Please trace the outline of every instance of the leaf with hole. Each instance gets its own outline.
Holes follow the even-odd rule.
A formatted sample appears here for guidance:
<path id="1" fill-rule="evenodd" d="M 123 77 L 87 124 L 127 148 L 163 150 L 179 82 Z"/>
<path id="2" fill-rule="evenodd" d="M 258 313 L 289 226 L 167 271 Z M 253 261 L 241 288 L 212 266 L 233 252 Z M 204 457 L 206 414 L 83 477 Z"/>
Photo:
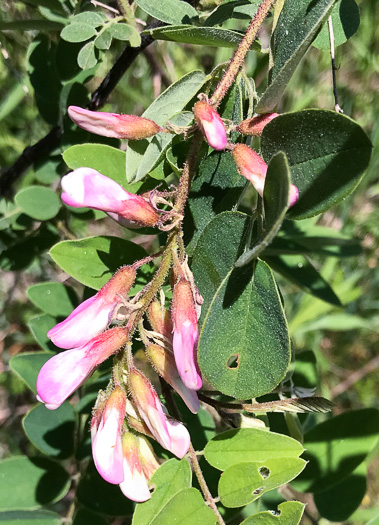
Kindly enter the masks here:
<path id="1" fill-rule="evenodd" d="M 361 127 L 350 118 L 332 111 L 324 110 L 307 110 L 281 115 L 270 122 L 264 129 L 262 136 L 262 152 L 266 163 L 279 151 L 283 151 L 287 156 L 291 172 L 292 183 L 299 188 L 299 200 L 288 212 L 287 216 L 292 219 L 302 219 L 316 215 L 327 210 L 341 201 L 353 191 L 360 181 L 369 162 L 372 146 L 369 139 Z"/>
<path id="2" fill-rule="evenodd" d="M 304 512 L 305 504 L 295 501 L 291 501 L 287 502 L 284 502 L 278 505 L 278 511 L 263 511 L 251 516 L 242 522 L 241 525 L 299 525 Z"/>
<path id="3" fill-rule="evenodd" d="M 240 213 L 224 212 L 211 221 L 204 230 L 197 244 L 193 257 L 192 269 L 198 286 L 204 298 L 198 349 L 199 364 L 204 375 L 216 390 L 239 399 L 245 399 L 260 396 L 272 391 L 283 378 L 289 365 L 290 347 L 287 325 L 277 287 L 269 267 L 262 261 L 258 260 L 256 265 L 242 268 L 233 267 L 244 245 L 245 226 L 250 217 Z"/>
<path id="4" fill-rule="evenodd" d="M 294 458 L 274 458 L 258 462 L 249 462 L 239 463 L 232 466 L 225 470 L 220 479 L 218 490 L 221 502 L 224 506 L 233 508 L 244 506 L 254 501 L 267 492 L 289 482 L 297 476 L 304 468 L 307 462 L 302 459 L 293 457 Z"/>
<path id="5" fill-rule="evenodd" d="M 235 429 L 224 432 L 211 439 L 206 446 L 204 452 L 206 460 L 214 467 L 220 470 L 225 470 L 237 464 L 245 462 L 264 462 L 272 459 L 285 458 L 297 458 L 303 453 L 304 449 L 302 445 L 296 440 L 285 435 L 259 429 L 251 428 L 247 429 Z"/>
<path id="6" fill-rule="evenodd" d="M 286 0 L 278 20 L 271 42 L 271 48 L 274 63 L 269 75 L 269 84 L 255 109 L 259 113 L 266 113 L 272 111 L 279 101 L 285 89 L 297 66 L 314 39 L 322 23 L 329 14 L 335 0 Z"/>

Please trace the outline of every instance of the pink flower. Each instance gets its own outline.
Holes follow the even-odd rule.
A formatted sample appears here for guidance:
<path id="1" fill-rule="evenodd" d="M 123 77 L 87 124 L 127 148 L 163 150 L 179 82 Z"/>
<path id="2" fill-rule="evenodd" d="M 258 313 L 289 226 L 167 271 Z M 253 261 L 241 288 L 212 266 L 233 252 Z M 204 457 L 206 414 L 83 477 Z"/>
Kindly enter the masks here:
<path id="1" fill-rule="evenodd" d="M 233 148 L 232 154 L 239 173 L 252 183 L 254 187 L 261 197 L 263 197 L 264 188 L 267 171 L 267 165 L 259 155 L 247 145 L 240 143 Z M 290 189 L 289 201 L 289 206 L 293 206 L 297 202 L 299 194 L 298 189 L 295 185 L 291 184 Z"/>
<path id="2" fill-rule="evenodd" d="M 45 403 L 46 408 L 52 410 L 58 408 L 77 388 L 83 384 L 92 373 L 94 369 L 109 357 L 117 352 L 120 347 L 124 345 L 128 341 L 129 337 L 128 331 L 124 328 L 116 327 L 101 334 L 82 347 L 65 351 L 55 355 L 44 364 L 39 373 L 37 379 L 37 397 L 41 402 Z"/>
<path id="3" fill-rule="evenodd" d="M 158 345 L 154 344 L 151 344 L 145 349 L 148 357 L 152 363 L 154 368 L 158 373 L 181 397 L 191 412 L 195 414 L 199 411 L 199 401 L 195 390 L 191 390 L 184 384 L 179 375 L 175 362 L 174 356 L 169 351 Z"/>
<path id="4" fill-rule="evenodd" d="M 139 413 L 152 435 L 160 445 L 173 453 L 179 457 L 183 457 L 188 451 L 190 440 L 187 429 L 181 423 L 177 422 L 173 423 L 166 415 L 165 411 L 153 387 L 146 377 L 138 370 L 132 368 L 129 372 L 129 386 L 135 403 Z"/>
<path id="5" fill-rule="evenodd" d="M 202 381 L 199 368 L 197 362 L 197 344 L 199 335 L 196 310 L 190 283 L 184 279 L 180 279 L 174 288 L 172 306 L 172 318 L 174 327 L 173 344 L 173 348 L 176 365 L 180 376 L 185 386 L 191 390 L 199 390 L 202 385 Z"/>
<path id="6" fill-rule="evenodd" d="M 135 269 L 131 266 L 124 266 L 103 286 L 99 292 L 82 303 L 63 321 L 54 326 L 47 334 L 56 346 L 67 349 L 79 347 L 85 344 L 94 337 L 104 331 L 110 323 L 117 307 L 120 303 L 122 298 L 126 296 L 134 282 L 136 275 Z"/>
<path id="7" fill-rule="evenodd" d="M 241 133 L 246 135 L 259 136 L 262 134 L 264 128 L 268 123 L 279 115 L 276 113 L 269 113 L 267 114 L 263 114 L 243 121 L 238 125 L 236 129 Z"/>
<path id="8" fill-rule="evenodd" d="M 124 480 L 122 443 L 121 434 L 122 425 L 125 417 L 126 396 L 120 387 L 116 387 L 110 395 L 100 416 L 100 421 L 96 411 L 91 423 L 92 449 L 92 453 L 96 467 L 101 476 L 109 483 L 118 484 Z"/>
<path id="9" fill-rule="evenodd" d="M 61 197 L 64 203 L 73 207 L 88 207 L 106 212 L 115 213 L 122 218 L 139 224 L 145 226 L 154 226 L 158 219 L 158 214 L 150 204 L 138 195 L 129 193 L 113 180 L 90 168 L 78 168 L 63 177 L 61 183 L 63 191 Z"/>
<path id="10" fill-rule="evenodd" d="M 71 119 L 80 127 L 92 133 L 108 137 L 113 137 L 121 139 L 140 140 L 153 136 L 160 131 L 160 127 L 152 120 L 136 116 L 103 112 L 91 111 L 75 106 L 68 107 L 68 113 Z"/>
<path id="11" fill-rule="evenodd" d="M 218 113 L 214 110 L 210 104 L 204 101 L 198 101 L 193 108 L 194 116 L 197 123 L 208 143 L 214 150 L 224 150 L 227 144 L 227 137 L 224 124 Z"/>
<path id="12" fill-rule="evenodd" d="M 140 454 L 139 442 L 137 437 L 130 432 L 126 432 L 122 438 L 123 464 L 123 480 L 120 484 L 120 488 L 124 495 L 130 499 L 137 502 L 142 502 L 148 500 L 151 496 L 148 485 L 148 480 L 144 472 Z"/>

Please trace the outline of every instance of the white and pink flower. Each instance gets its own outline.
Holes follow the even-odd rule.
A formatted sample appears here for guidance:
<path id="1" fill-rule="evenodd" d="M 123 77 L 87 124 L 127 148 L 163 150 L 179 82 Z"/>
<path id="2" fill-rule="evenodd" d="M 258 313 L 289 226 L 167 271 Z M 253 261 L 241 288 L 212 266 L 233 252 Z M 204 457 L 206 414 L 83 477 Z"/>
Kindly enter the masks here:
<path id="1" fill-rule="evenodd" d="M 219 114 L 212 107 L 208 102 L 200 101 L 194 104 L 193 110 L 195 119 L 199 127 L 206 139 L 209 146 L 216 150 L 224 150 L 227 145 L 227 137 L 224 124 Z"/>

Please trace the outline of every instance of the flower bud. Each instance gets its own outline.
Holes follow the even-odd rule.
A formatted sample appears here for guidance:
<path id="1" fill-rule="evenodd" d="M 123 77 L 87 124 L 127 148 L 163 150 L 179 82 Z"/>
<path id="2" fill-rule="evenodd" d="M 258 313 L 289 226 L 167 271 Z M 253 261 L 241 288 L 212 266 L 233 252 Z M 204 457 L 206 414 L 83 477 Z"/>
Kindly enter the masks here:
<path id="1" fill-rule="evenodd" d="M 196 310 L 190 283 L 182 277 L 174 287 L 172 306 L 172 318 L 174 327 L 173 344 L 173 348 L 176 365 L 180 376 L 185 386 L 191 390 L 197 390 L 201 388 L 202 382 L 199 368 L 197 362 L 197 345 L 199 336 Z"/>
<path id="2" fill-rule="evenodd" d="M 103 211 L 107 213 L 116 214 L 122 218 L 139 224 L 143 226 L 154 226 L 159 218 L 158 214 L 150 204 L 141 196 L 127 192 L 117 183 L 111 179 L 90 168 L 78 168 L 63 177 L 61 183 L 63 191 L 61 198 L 65 204 L 76 208 L 86 207 Z"/>
<path id="3" fill-rule="evenodd" d="M 126 396 L 120 387 L 116 387 L 106 402 L 99 422 L 96 414 L 91 423 L 92 447 L 92 452 L 96 468 L 101 476 L 109 483 L 118 484 L 122 482 L 124 478 L 123 469 L 123 461 L 121 431 L 125 415 Z"/>
<path id="4" fill-rule="evenodd" d="M 75 106 L 68 107 L 68 113 L 71 119 L 80 127 L 92 133 L 108 137 L 112 137 L 121 139 L 138 140 L 144 139 L 153 136 L 159 132 L 161 128 L 152 120 L 132 115 L 119 114 L 95 111 L 91 111 Z"/>
<path id="5" fill-rule="evenodd" d="M 139 435 L 137 437 L 141 462 L 144 474 L 147 480 L 149 481 L 154 473 L 159 468 L 160 464 L 148 439 L 143 436 Z"/>
<path id="6" fill-rule="evenodd" d="M 44 364 L 39 373 L 37 379 L 37 397 L 41 402 L 45 403 L 46 408 L 53 410 L 59 407 L 77 388 L 83 384 L 92 373 L 94 369 L 109 357 L 117 352 L 119 348 L 125 344 L 129 339 L 129 333 L 125 328 L 117 327 L 103 333 L 89 341 L 86 345 L 73 349 L 65 351 L 55 355 Z"/>
<path id="7" fill-rule="evenodd" d="M 252 183 L 254 187 L 260 196 L 263 197 L 264 186 L 268 167 L 262 158 L 253 150 L 248 146 L 244 144 L 238 143 L 233 150 L 232 154 L 239 173 Z M 289 206 L 293 206 L 297 202 L 299 193 L 298 189 L 295 185 L 291 184 L 290 187 L 289 202 Z"/>
<path id="8" fill-rule="evenodd" d="M 123 480 L 120 484 L 120 488 L 124 495 L 130 499 L 137 502 L 142 502 L 150 499 L 151 495 L 148 486 L 148 482 L 144 473 L 140 455 L 139 442 L 136 436 L 130 432 L 126 432 L 122 438 L 123 464 Z"/>
<path id="9" fill-rule="evenodd" d="M 214 110 L 210 104 L 204 101 L 200 101 L 194 104 L 193 109 L 195 120 L 210 146 L 216 150 L 224 150 L 227 144 L 227 137 L 224 124 L 218 113 Z"/>
<path id="10" fill-rule="evenodd" d="M 56 346 L 66 349 L 80 347 L 105 330 L 110 323 L 117 307 L 122 297 L 126 296 L 133 284 L 136 276 L 136 270 L 131 266 L 124 266 L 114 274 L 114 276 L 93 296 L 82 303 L 63 321 L 54 326 L 47 334 Z"/>
<path id="11" fill-rule="evenodd" d="M 147 312 L 150 323 L 154 331 L 160 334 L 170 341 L 172 338 L 173 328 L 171 319 L 170 312 L 163 307 L 161 303 L 155 300 L 150 305 Z"/>
<path id="12" fill-rule="evenodd" d="M 263 129 L 268 123 L 279 115 L 276 113 L 269 113 L 267 114 L 263 114 L 243 121 L 237 126 L 236 130 L 245 135 L 261 136 Z"/>

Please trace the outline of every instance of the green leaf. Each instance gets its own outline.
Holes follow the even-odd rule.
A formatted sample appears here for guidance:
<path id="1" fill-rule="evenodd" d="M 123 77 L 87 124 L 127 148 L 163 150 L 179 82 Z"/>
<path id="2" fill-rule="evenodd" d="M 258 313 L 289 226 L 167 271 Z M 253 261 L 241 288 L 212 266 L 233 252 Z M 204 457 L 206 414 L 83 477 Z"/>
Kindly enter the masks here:
<path id="1" fill-rule="evenodd" d="M 221 476 L 218 489 L 221 502 L 225 507 L 239 507 L 247 505 L 258 498 L 265 493 L 282 485 L 292 480 L 304 469 L 306 462 L 302 458 L 274 458 L 258 462 L 245 462 L 236 464 L 226 469 L 222 476 Z"/>
<path id="2" fill-rule="evenodd" d="M 52 316 L 57 317 L 67 317 L 78 304 L 78 299 L 74 289 L 58 282 L 46 282 L 30 286 L 27 290 L 27 295 L 34 305 L 41 309 L 43 312 L 48 313 Z"/>
<path id="3" fill-rule="evenodd" d="M 191 481 L 192 475 L 189 463 L 185 460 L 180 460 L 172 459 L 162 464 L 152 477 L 150 483 L 154 485 L 155 489 L 150 500 L 137 505 L 133 517 L 133 525 L 144 525 L 155 524 L 155 520 L 164 510 L 166 505 L 175 495 L 184 489 L 191 487 Z"/>
<path id="4" fill-rule="evenodd" d="M 296 334 L 300 334 L 311 331 L 318 330 L 343 331 L 362 329 L 377 330 L 377 327 L 374 320 L 367 319 L 346 313 L 336 313 L 332 314 L 326 315 L 322 317 L 306 323 L 296 329 Z"/>
<path id="5" fill-rule="evenodd" d="M 237 267 L 241 267 L 249 263 L 259 256 L 272 241 L 278 232 L 284 219 L 289 206 L 290 184 L 291 184 L 289 167 L 287 159 L 284 153 L 278 152 L 270 161 L 265 182 L 263 199 L 265 216 L 263 231 L 258 238 L 254 241 L 253 246 L 240 256 L 235 265 Z"/>
<path id="6" fill-rule="evenodd" d="M 305 350 L 296 354 L 295 363 L 295 368 L 292 376 L 292 380 L 294 387 L 294 391 L 296 394 L 301 391 L 308 390 L 315 391 L 318 384 L 317 362 L 315 354 L 312 350 Z"/>
<path id="7" fill-rule="evenodd" d="M 192 268 L 197 285 L 204 298 L 204 304 L 202 308 L 202 323 L 198 348 L 199 363 L 202 372 L 215 389 L 239 399 L 245 399 L 262 395 L 272 391 L 283 378 L 288 367 L 290 350 L 287 325 L 277 288 L 269 267 L 263 261 L 258 261 L 255 267 L 233 268 L 242 246 L 247 216 L 240 213 L 224 212 L 211 221 L 202 233 L 194 252 Z"/>
<path id="8" fill-rule="evenodd" d="M 219 25 L 232 18 L 239 19 L 250 19 L 254 17 L 259 5 L 259 1 L 255 0 L 238 0 L 232 1 L 228 0 L 223 2 L 213 10 L 209 17 L 205 20 L 205 25 L 210 26 Z"/>
<path id="9" fill-rule="evenodd" d="M 113 38 L 124 41 L 128 41 L 132 47 L 137 47 L 141 45 L 141 37 L 136 28 L 128 24 L 122 23 L 117 23 L 119 24 L 114 24 L 110 27 L 110 31 Z"/>
<path id="10" fill-rule="evenodd" d="M 193 71 L 184 76 L 164 91 L 147 109 L 142 116 L 155 121 L 158 125 L 163 126 L 166 122 L 183 109 L 186 105 L 197 93 L 208 79 L 201 71 Z M 139 169 L 147 149 L 149 145 L 155 137 L 141 141 L 129 141 L 126 156 L 126 175 L 129 182 L 137 182 L 148 173 L 144 170 Z M 162 150 L 158 148 L 157 162 L 161 154 Z M 168 145 L 165 142 L 165 147 L 168 147 L 172 139 L 171 135 Z"/>
<path id="11" fill-rule="evenodd" d="M 365 459 L 378 440 L 379 426 L 379 412 L 371 407 L 341 414 L 315 426 L 304 435 L 304 446 L 306 450 L 303 458 L 309 461 L 305 470 L 293 483 L 294 489 L 306 492 L 319 492 L 339 483 L 356 469 Z"/>
<path id="12" fill-rule="evenodd" d="M 94 44 L 96 48 L 102 50 L 106 50 L 110 48 L 112 41 L 112 36 L 111 27 L 103 31 L 98 35 L 94 41 Z"/>
<path id="13" fill-rule="evenodd" d="M 56 319 L 47 314 L 43 314 L 33 318 L 28 321 L 28 326 L 36 340 L 44 350 L 48 351 L 57 352 L 58 349 L 47 336 L 47 332 L 57 324 Z"/>
<path id="14" fill-rule="evenodd" d="M 96 512 L 113 516 L 118 516 L 131 515 L 133 512 L 133 503 L 123 495 L 118 485 L 113 485 L 106 482 L 99 474 L 91 461 L 80 480 L 77 492 L 77 498 L 79 502 L 86 507 Z"/>
<path id="15" fill-rule="evenodd" d="M 53 512 L 45 510 L 33 511 L 23 511 L 19 510 L 19 511 L 0 512 L 0 522 L 4 525 L 14 525 L 12 524 L 21 525 L 61 525 L 61 517 L 57 514 Z"/>
<path id="16" fill-rule="evenodd" d="M 70 24 L 83 24 L 92 26 L 94 28 L 98 27 L 102 25 L 106 19 L 99 13 L 92 11 L 85 11 L 76 15 L 71 18 Z"/>
<path id="17" fill-rule="evenodd" d="M 362 463 L 354 472 L 335 485 L 324 491 L 317 492 L 314 496 L 314 501 L 318 511 L 320 512 L 321 516 L 333 522 L 346 522 L 353 513 L 360 505 L 366 493 L 367 488 L 366 477 L 366 466 Z"/>
<path id="18" fill-rule="evenodd" d="M 279 257 L 263 257 L 271 268 L 284 276 L 306 292 L 311 294 L 320 299 L 336 306 L 342 306 L 341 302 L 331 287 L 310 262 L 307 258 L 301 255 L 283 255 Z"/>
<path id="19" fill-rule="evenodd" d="M 12 371 L 18 375 L 36 395 L 36 382 L 38 374 L 43 365 L 54 355 L 52 352 L 48 352 L 25 352 L 12 357 L 10 361 L 10 367 Z"/>
<path id="20" fill-rule="evenodd" d="M 270 71 L 269 84 L 258 104 L 254 111 L 264 113 L 272 111 L 279 101 L 285 89 L 297 66 L 314 39 L 320 26 L 329 14 L 331 8 L 335 2 L 335 0 L 301 0 L 286 0 L 278 20 L 271 43 L 274 65 Z"/>
<path id="21" fill-rule="evenodd" d="M 285 502 L 278 505 L 278 511 L 274 513 L 274 511 L 264 511 L 249 517 L 240 524 L 243 525 L 299 525 L 305 508 L 305 504 L 295 501 L 288 502 Z"/>
<path id="22" fill-rule="evenodd" d="M 148 34 L 156 40 L 161 40 L 172 41 L 197 45 L 204 45 L 216 47 L 221 47 L 232 48 L 237 47 L 242 39 L 243 34 L 231 30 L 211 27 L 201 27 L 189 25 L 174 25 L 176 26 L 160 27 L 144 31 L 143 34 Z"/>
<path id="23" fill-rule="evenodd" d="M 107 525 L 109 524 L 108 520 L 100 515 L 90 511 L 84 508 L 80 508 L 76 513 L 72 525 Z"/>
<path id="24" fill-rule="evenodd" d="M 192 6 L 185 2 L 178 0 L 165 0 L 163 4 L 161 0 L 136 0 L 136 4 L 147 13 L 158 20 L 160 20 L 169 24 L 189 23 L 193 18 L 197 19 L 198 15 L 196 10 Z"/>
<path id="25" fill-rule="evenodd" d="M 30 186 L 21 190 L 16 194 L 15 199 L 16 204 L 21 208 L 23 212 L 34 219 L 42 221 L 44 220 L 48 220 L 56 216 L 60 208 L 60 201 L 58 196 L 54 191 L 49 188 L 41 186 Z"/>
<path id="26" fill-rule="evenodd" d="M 262 136 L 262 152 L 266 163 L 279 151 L 284 151 L 289 161 L 292 181 L 299 189 L 299 199 L 296 205 L 291 208 L 287 214 L 290 219 L 302 219 L 316 215 L 328 209 L 342 200 L 353 191 L 360 181 L 369 162 L 372 146 L 367 136 L 360 126 L 348 117 L 332 111 L 322 110 L 307 110 L 303 111 L 285 114 L 273 119 L 264 129 Z"/>
<path id="27" fill-rule="evenodd" d="M 341 45 L 354 35 L 359 28 L 360 20 L 359 8 L 354 0 L 338 0 L 334 6 L 331 13 L 333 26 L 334 42 L 335 47 Z M 330 50 L 330 43 L 328 25 L 326 21 L 314 42 L 313 45 L 319 49 L 326 50 Z"/>
<path id="28" fill-rule="evenodd" d="M 185 241 L 188 253 L 192 254 L 201 235 L 204 229 L 215 216 L 220 213 L 231 209 L 238 199 L 247 181 L 238 174 L 234 161 L 229 152 L 213 152 L 201 162 L 196 177 L 192 183 L 188 203 L 188 209 L 185 216 Z"/>
<path id="29" fill-rule="evenodd" d="M 29 19 L 27 20 L 5 21 L 0 21 L 0 31 L 7 30 L 33 31 L 58 31 L 62 29 L 63 24 L 47 20 L 33 19 Z"/>
<path id="30" fill-rule="evenodd" d="M 145 250 L 140 246 L 130 241 L 116 237 L 106 236 L 100 236 L 98 237 L 91 237 L 78 240 L 69 240 L 60 242 L 51 248 L 50 253 L 53 260 L 67 273 L 83 284 L 91 288 L 98 290 L 107 282 L 120 266 L 130 264 L 146 256 Z"/>
<path id="31" fill-rule="evenodd" d="M 285 435 L 275 433 L 260 429 L 250 428 L 248 429 L 233 429 L 218 435 L 208 442 L 204 450 L 205 458 L 211 465 L 220 470 L 226 470 L 234 465 L 246 462 L 264 462 L 272 459 L 285 458 L 297 458 L 304 450 L 303 446 L 296 440 Z"/>
<path id="32" fill-rule="evenodd" d="M 46 458 L 29 458 L 25 456 L 16 456 L 4 460 L 0 462 L 0 510 L 16 510 L 27 509 L 31 510 L 36 509 L 44 505 L 58 501 L 64 497 L 68 491 L 70 484 L 70 479 L 68 473 L 58 463 Z"/>
<path id="33" fill-rule="evenodd" d="M 93 40 L 82 47 L 78 55 L 77 59 L 79 67 L 84 70 L 90 69 L 96 66 L 97 62 L 97 59 L 95 51 L 95 45 Z"/>
<path id="34" fill-rule="evenodd" d="M 72 455 L 74 448 L 74 432 L 76 419 L 74 409 L 69 403 L 65 402 L 56 410 L 49 410 L 41 403 L 30 410 L 23 420 L 23 427 L 26 434 L 30 441 L 44 454 L 58 458 L 66 458 Z"/>
<path id="35" fill-rule="evenodd" d="M 97 34 L 96 29 L 91 24 L 83 22 L 73 22 L 63 28 L 60 35 L 62 39 L 68 42 L 75 43 L 79 42 L 83 42 L 91 38 Z"/>

